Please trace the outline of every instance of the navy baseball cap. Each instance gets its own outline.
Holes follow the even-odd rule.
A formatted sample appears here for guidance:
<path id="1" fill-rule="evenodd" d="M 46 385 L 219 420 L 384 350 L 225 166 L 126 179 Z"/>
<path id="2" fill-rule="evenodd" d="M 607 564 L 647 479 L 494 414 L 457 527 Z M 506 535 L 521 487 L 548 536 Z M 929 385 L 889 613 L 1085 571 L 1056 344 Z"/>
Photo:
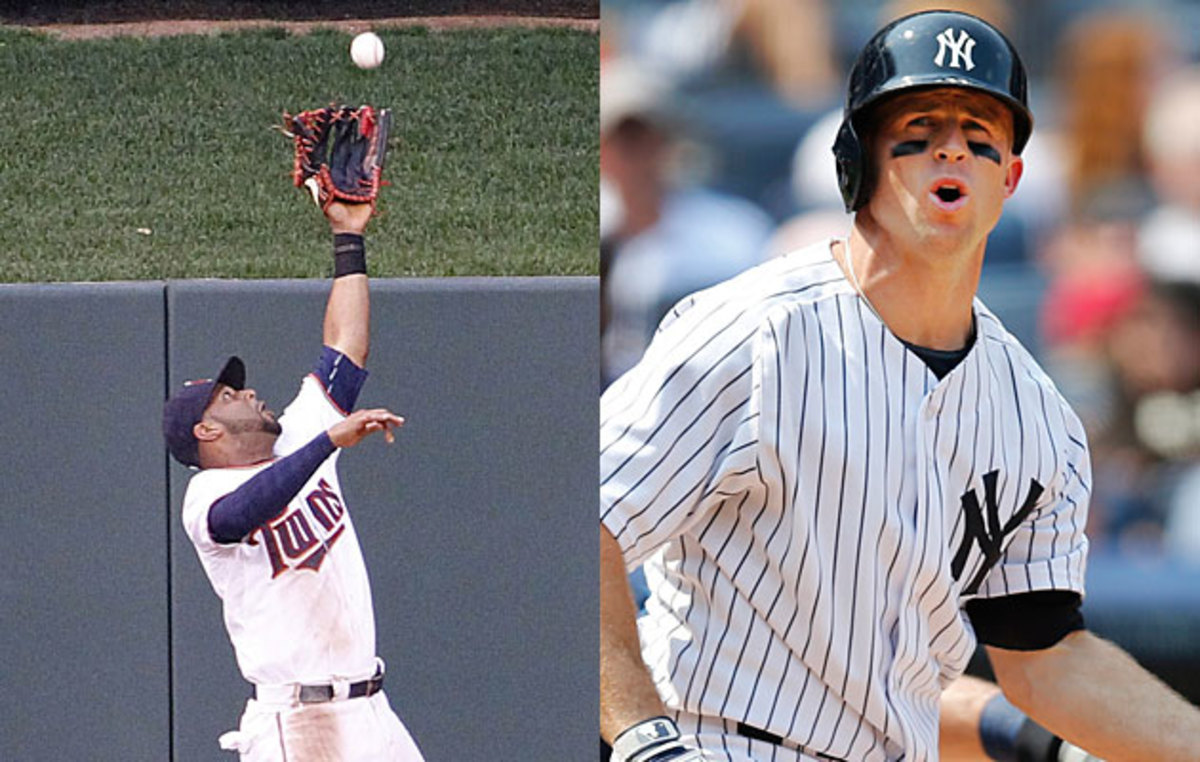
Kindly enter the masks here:
<path id="1" fill-rule="evenodd" d="M 198 442 L 193 432 L 195 424 L 201 421 L 203 415 L 219 385 L 226 385 L 236 390 L 242 390 L 245 385 L 245 365 L 238 356 L 231 356 L 214 379 L 202 379 L 185 382 L 182 389 L 165 402 L 163 416 L 163 433 L 169 451 L 176 460 L 186 466 L 199 467 Z"/>

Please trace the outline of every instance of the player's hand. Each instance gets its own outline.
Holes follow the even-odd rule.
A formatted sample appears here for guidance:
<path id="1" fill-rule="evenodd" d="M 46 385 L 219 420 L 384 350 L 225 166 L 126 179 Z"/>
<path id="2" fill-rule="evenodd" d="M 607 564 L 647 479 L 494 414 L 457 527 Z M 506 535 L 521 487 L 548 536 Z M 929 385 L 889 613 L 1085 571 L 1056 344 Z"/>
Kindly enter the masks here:
<path id="1" fill-rule="evenodd" d="M 329 203 L 324 212 L 330 224 L 331 230 L 333 234 L 346 233 L 363 234 L 368 221 L 372 215 L 372 206 L 368 203 L 347 203 L 339 201 L 334 201 Z"/>
<path id="2" fill-rule="evenodd" d="M 334 446 L 340 448 L 352 447 L 370 434 L 382 432 L 389 444 L 396 440 L 392 430 L 403 425 L 405 419 L 384 408 L 358 410 L 328 429 L 327 433 Z"/>
<path id="3" fill-rule="evenodd" d="M 701 762 L 704 758 L 699 751 L 686 748 L 679 740 L 680 735 L 677 726 L 669 717 L 661 716 L 644 721 L 625 730 L 613 740 L 610 762 L 665 762 L 669 759 L 673 762 Z"/>

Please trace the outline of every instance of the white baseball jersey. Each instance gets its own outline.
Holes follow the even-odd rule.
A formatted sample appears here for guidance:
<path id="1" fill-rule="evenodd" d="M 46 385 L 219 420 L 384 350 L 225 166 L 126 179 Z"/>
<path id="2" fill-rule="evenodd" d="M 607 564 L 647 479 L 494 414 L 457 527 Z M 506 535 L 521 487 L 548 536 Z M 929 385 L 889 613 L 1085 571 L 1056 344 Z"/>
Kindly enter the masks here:
<path id="1" fill-rule="evenodd" d="M 237 544 L 218 544 L 210 538 L 207 518 L 210 507 L 270 464 L 204 470 L 190 479 L 183 503 L 183 524 L 195 547 L 209 579 L 223 603 L 224 619 L 243 677 L 254 684 L 324 684 L 333 679 L 366 679 L 375 670 L 375 629 L 369 581 L 351 517 L 342 497 L 336 466 L 340 450 L 335 450 L 278 516 Z M 274 447 L 275 457 L 286 457 L 345 416 L 327 396 L 315 374 L 309 374 L 279 420 L 283 430 Z"/>
<path id="2" fill-rule="evenodd" d="M 680 713 L 681 729 L 724 760 L 744 737 L 713 743 L 691 716 L 745 723 L 783 738 L 793 750 L 768 746 L 775 759 L 936 760 L 940 693 L 965 667 L 977 642 L 961 607 L 967 599 L 1053 589 L 1082 592 L 1087 542 L 1083 532 L 1090 484 L 1089 458 L 1082 425 L 1031 357 L 980 302 L 974 302 L 978 338 L 964 360 L 941 381 L 887 329 L 846 280 L 826 241 L 775 260 L 685 300 L 666 318 L 642 362 L 607 390 L 601 404 L 601 520 L 621 545 L 630 569 L 643 562 L 652 594 L 640 623 L 644 655 L 664 703 Z"/>

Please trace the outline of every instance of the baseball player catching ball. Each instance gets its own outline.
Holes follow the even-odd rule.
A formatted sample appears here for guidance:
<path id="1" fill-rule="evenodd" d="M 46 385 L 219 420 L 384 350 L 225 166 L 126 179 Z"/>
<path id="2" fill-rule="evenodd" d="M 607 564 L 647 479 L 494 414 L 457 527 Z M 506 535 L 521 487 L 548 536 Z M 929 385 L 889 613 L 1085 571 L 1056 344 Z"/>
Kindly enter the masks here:
<path id="1" fill-rule="evenodd" d="M 317 181 L 311 188 L 334 233 L 335 272 L 324 315 L 322 351 L 313 371 L 302 380 L 298 394 L 278 418 L 246 383 L 245 364 L 231 356 L 214 379 L 188 383 L 165 403 L 163 427 L 168 449 L 180 463 L 201 470 L 189 481 L 183 503 L 183 523 L 210 581 L 223 603 L 224 619 L 243 677 L 255 686 L 238 729 L 221 737 L 221 747 L 238 751 L 247 762 L 390 760 L 420 762 L 422 755 L 383 693 L 383 663 L 375 655 L 375 624 L 367 572 L 336 469 L 339 452 L 378 432 L 391 442 L 403 419 L 385 408 L 352 411 L 367 373 L 364 369 L 369 347 L 369 294 L 362 234 L 373 211 L 373 190 L 359 203 L 346 203 Z M 373 113 L 354 118 L 353 142 L 375 129 Z M 346 176 L 346 167 L 339 157 L 332 174 Z M 298 185 L 307 179 L 298 163 Z"/>
<path id="2" fill-rule="evenodd" d="M 601 402 L 601 731 L 616 760 L 904 760 L 965 759 L 1084 759 L 1081 747 L 1107 760 L 1199 760 L 1200 713 L 1116 648 L 1085 631 L 1080 608 L 1088 543 L 1083 533 L 1092 478 L 1084 430 L 1047 376 L 975 295 L 988 235 L 1023 174 L 1020 154 L 1032 130 L 1024 69 L 1010 41 L 977 17 L 942 11 L 910 15 L 885 27 L 864 47 L 851 73 L 846 109 L 834 151 L 847 210 L 856 213 L 849 238 L 820 241 L 684 300 L 666 317 L 641 363 L 606 390 Z M 985 645 L 1000 686 L 959 677 L 979 641 Z M 625 574 L 643 561 L 650 590 L 645 616 L 637 621 Z M 1027 715 L 1048 729 L 1038 750 L 1030 749 Z"/>

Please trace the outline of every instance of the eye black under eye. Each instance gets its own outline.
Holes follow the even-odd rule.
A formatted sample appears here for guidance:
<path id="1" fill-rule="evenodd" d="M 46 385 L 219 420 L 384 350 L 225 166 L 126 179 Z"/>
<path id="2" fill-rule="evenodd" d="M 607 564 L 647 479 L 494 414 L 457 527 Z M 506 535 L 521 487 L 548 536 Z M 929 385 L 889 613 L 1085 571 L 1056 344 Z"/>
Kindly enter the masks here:
<path id="1" fill-rule="evenodd" d="M 967 141 L 968 149 L 977 156 L 991 160 L 998 164 L 1002 163 L 1001 157 L 999 151 L 990 144 L 972 141 Z"/>
<path id="2" fill-rule="evenodd" d="M 928 148 L 928 141 L 922 140 L 911 140 L 898 143 L 892 148 L 892 157 L 895 158 L 922 153 Z"/>

